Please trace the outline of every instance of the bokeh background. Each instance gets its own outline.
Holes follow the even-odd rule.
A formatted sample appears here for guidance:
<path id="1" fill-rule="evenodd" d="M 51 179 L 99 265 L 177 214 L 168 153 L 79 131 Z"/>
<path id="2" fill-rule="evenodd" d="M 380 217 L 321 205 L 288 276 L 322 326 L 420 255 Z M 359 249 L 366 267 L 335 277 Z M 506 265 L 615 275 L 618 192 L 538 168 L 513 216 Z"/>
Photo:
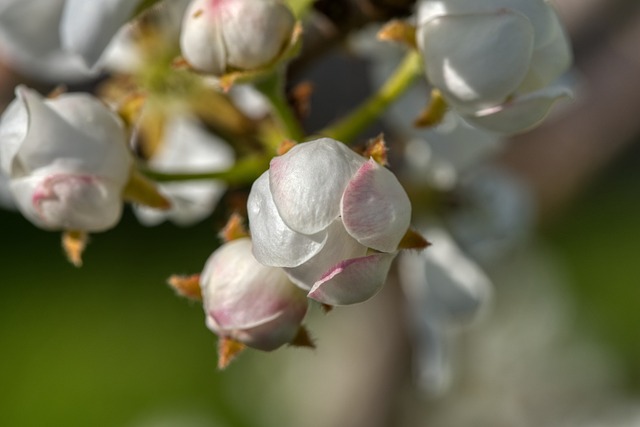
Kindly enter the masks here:
<path id="1" fill-rule="evenodd" d="M 216 370 L 216 339 L 204 326 L 202 307 L 176 297 L 165 281 L 173 273 L 196 273 L 219 242 L 216 235 L 223 221 L 220 215 L 188 229 L 166 224 L 153 228 L 142 227 L 128 210 L 118 228 L 92 237 L 80 270 L 66 263 L 57 234 L 38 230 L 15 212 L 0 211 L 2 297 L 0 301 L 0 425 L 9 427 L 54 426 L 76 427 L 355 426 L 640 426 L 640 214 L 640 109 L 640 11 L 634 1 L 556 1 L 575 43 L 577 68 L 592 91 L 590 97 L 582 98 L 539 130 L 518 138 L 493 160 L 521 175 L 537 195 L 541 213 L 535 234 L 524 246 L 487 269 L 496 285 L 493 305 L 479 322 L 458 335 L 455 378 L 450 391 L 437 397 L 423 395 L 414 387 L 408 340 L 394 282 L 372 300 L 352 309 L 337 309 L 327 315 L 313 309 L 308 321 L 319 347 L 315 350 L 284 348 L 269 354 L 247 351 L 224 372 Z M 366 62 L 349 63 L 354 59 L 338 50 L 337 57 L 317 65 L 318 83 L 352 80 L 357 88 L 367 81 Z M 319 107 L 307 125 L 336 113 L 334 92 L 315 98 Z M 22 77 L 4 65 L 1 83 L 5 97 Z"/>

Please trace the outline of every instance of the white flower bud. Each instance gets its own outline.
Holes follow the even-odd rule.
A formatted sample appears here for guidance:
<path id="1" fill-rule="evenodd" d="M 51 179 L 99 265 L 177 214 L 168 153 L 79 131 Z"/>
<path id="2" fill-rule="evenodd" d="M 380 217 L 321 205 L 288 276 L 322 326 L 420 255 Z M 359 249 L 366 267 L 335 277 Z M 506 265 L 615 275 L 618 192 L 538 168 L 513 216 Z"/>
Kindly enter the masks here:
<path id="1" fill-rule="evenodd" d="M 230 70 L 251 70 L 266 66 L 278 58 L 292 35 L 295 23 L 295 19 L 290 9 L 281 0 L 193 0 L 187 9 L 184 19 L 180 41 L 183 57 L 194 68 L 200 71 L 220 75 Z"/>
<path id="2" fill-rule="evenodd" d="M 0 120 L 0 157 L 2 169 L 9 179 L 9 186 L 18 208 L 35 225 L 48 230 L 75 230 L 91 232 L 102 231 L 114 226 L 121 216 L 122 206 L 121 193 L 129 177 L 132 159 L 126 145 L 126 136 L 120 120 L 100 101 L 88 94 L 66 94 L 54 99 L 44 99 L 34 91 L 22 86 L 16 89 L 17 99 L 10 104 Z"/>
<path id="3" fill-rule="evenodd" d="M 257 262 L 251 251 L 252 245 L 250 238 L 241 238 L 225 244 L 215 251 L 207 261 L 201 276 L 201 289 L 207 325 L 211 330 L 222 338 L 227 338 L 257 349 L 269 351 L 291 342 L 296 336 L 307 310 L 308 302 L 305 294 L 291 283 L 282 269 L 263 265 Z"/>
<path id="4" fill-rule="evenodd" d="M 568 41 L 561 24 L 551 6 L 543 0 L 494 0 L 478 2 L 462 0 L 423 0 L 419 8 L 417 41 L 423 56 L 428 79 L 442 94 L 448 103 L 460 114 L 474 124 L 499 133 L 510 134 L 527 130 L 541 121 L 546 115 L 555 101 L 570 94 L 568 89 L 546 91 L 548 85 L 559 78 L 571 63 L 571 53 Z"/>
<path id="5" fill-rule="evenodd" d="M 372 297 L 384 284 L 399 243 L 407 231 L 410 222 L 411 206 L 407 195 L 395 176 L 387 169 L 379 165 L 372 159 L 368 160 L 352 151 L 343 144 L 328 137 L 299 144 L 283 155 L 273 159 L 268 170 L 254 183 L 249 196 L 247 208 L 254 245 L 253 253 L 258 261 L 266 265 L 283 267 L 293 282 L 309 292 L 308 296 L 325 304 L 344 305 L 360 302 Z M 380 252 L 367 255 L 368 247 Z"/>

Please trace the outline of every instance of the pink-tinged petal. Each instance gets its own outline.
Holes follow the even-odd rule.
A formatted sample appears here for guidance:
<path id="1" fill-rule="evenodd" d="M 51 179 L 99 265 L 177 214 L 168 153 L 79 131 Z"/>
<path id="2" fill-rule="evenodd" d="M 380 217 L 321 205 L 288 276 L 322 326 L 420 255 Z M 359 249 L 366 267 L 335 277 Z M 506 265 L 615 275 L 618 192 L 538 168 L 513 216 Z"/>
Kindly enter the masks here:
<path id="1" fill-rule="evenodd" d="M 348 233 L 364 246 L 383 252 L 392 252 L 396 250 L 399 243 L 409 227 L 411 216 L 411 203 L 405 191 L 392 172 L 370 159 L 357 172 L 346 188 L 341 203 L 342 220 Z"/>
<path id="2" fill-rule="evenodd" d="M 48 174 L 43 171 L 43 175 L 35 175 L 13 180 L 10 187 L 18 207 L 25 217 L 41 228 L 49 230 L 81 230 L 89 232 L 101 232 L 113 227 L 120 219 L 123 205 L 120 188 L 112 183 L 98 177 L 89 175 L 74 175 L 62 173 L 56 174 Z"/>
<path id="3" fill-rule="evenodd" d="M 554 104 L 561 99 L 571 97 L 572 91 L 567 87 L 558 85 L 548 87 L 539 91 L 516 97 L 504 104 L 491 109 L 483 110 L 474 115 L 464 116 L 465 120 L 474 125 L 488 130 L 506 135 L 512 135 L 526 131 L 538 125 L 548 114 Z"/>
<path id="4" fill-rule="evenodd" d="M 287 153 L 272 160 L 269 172 L 269 183 L 275 204 L 282 220 L 291 229 L 304 234 L 314 234 L 328 227 L 340 215 L 340 200 L 349 181 L 365 160 L 340 142 L 327 138 L 323 138 L 297 145 Z"/>
<path id="5" fill-rule="evenodd" d="M 274 203 L 269 186 L 268 170 L 260 176 L 253 184 L 247 203 L 248 216 L 253 242 L 253 254 L 258 261 L 263 264 L 276 267 L 295 267 L 307 261 L 321 250 L 327 240 L 327 233 L 325 229 L 318 233 L 310 235 L 301 234 L 292 230 L 282 221 Z"/>
<path id="6" fill-rule="evenodd" d="M 227 67 L 227 56 L 218 9 L 221 2 L 213 2 L 209 0 L 194 0 L 190 4 L 185 13 L 183 20 L 180 38 L 180 45 L 182 54 L 188 63 L 197 70 L 218 75 L 224 74 Z"/>
<path id="7" fill-rule="evenodd" d="M 348 234 L 340 220 L 336 220 L 327 230 L 328 234 L 327 240 L 321 251 L 306 262 L 297 267 L 284 269 L 291 281 L 302 289 L 309 291 L 312 287 L 323 275 L 330 267 L 335 265 L 344 260 L 361 257 L 366 254 L 367 248 L 359 243 Z"/>
<path id="8" fill-rule="evenodd" d="M 324 304 L 333 305 L 348 305 L 363 302 L 374 296 L 384 285 L 392 262 L 396 254 L 379 253 L 359 258 L 346 260 L 334 266 L 318 281 L 314 285 L 309 293 L 308 297 Z"/>
<path id="9" fill-rule="evenodd" d="M 426 74 L 430 82 L 439 89 L 450 104 L 459 110 L 468 111 L 485 108 L 501 103 L 518 88 L 527 73 L 533 52 L 534 38 L 532 25 L 526 17 L 519 13 L 506 10 L 501 10 L 493 13 L 470 15 L 452 15 L 435 18 L 419 27 L 418 42 L 424 57 Z"/>

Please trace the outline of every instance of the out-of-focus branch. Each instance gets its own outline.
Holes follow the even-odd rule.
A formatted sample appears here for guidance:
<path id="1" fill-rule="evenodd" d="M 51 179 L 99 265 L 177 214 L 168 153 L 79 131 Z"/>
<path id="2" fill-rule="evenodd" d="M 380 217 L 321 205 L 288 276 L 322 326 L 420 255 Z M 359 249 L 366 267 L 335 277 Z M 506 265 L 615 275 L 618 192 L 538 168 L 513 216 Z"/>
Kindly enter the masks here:
<path id="1" fill-rule="evenodd" d="M 539 204 L 541 219 L 546 219 L 559 211 L 592 178 L 595 173 L 608 163 L 626 147 L 631 144 L 640 132 L 640 121 L 638 117 L 640 106 L 640 51 L 637 47 L 640 43 L 640 12 L 636 12 L 632 19 L 595 52 L 581 62 L 582 81 L 578 90 L 578 97 L 568 109 L 536 130 L 516 138 L 500 159 L 503 165 L 524 179 L 532 188 Z"/>

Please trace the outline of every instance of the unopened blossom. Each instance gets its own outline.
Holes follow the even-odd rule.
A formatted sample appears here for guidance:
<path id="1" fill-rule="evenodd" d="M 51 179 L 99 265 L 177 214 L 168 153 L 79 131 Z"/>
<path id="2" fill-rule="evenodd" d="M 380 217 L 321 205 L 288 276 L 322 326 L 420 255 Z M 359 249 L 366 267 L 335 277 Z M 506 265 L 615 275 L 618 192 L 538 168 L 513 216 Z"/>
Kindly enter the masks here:
<path id="1" fill-rule="evenodd" d="M 295 24 L 295 16 L 282 0 L 193 0 L 185 13 L 180 43 L 183 57 L 194 69 L 216 75 L 235 70 L 252 70 L 264 67 L 276 60 L 282 53 L 292 36 Z"/>
<path id="2" fill-rule="evenodd" d="M 308 297 L 330 305 L 345 305 L 364 301 L 374 295 L 383 285 L 400 242 L 409 227 L 411 206 L 407 195 L 395 176 L 387 169 L 374 161 L 360 156 L 341 143 L 328 137 L 296 145 L 285 154 L 272 160 L 269 169 L 253 185 L 248 201 L 248 212 L 256 259 L 265 265 L 283 267 L 293 282 L 310 293 Z"/>
<path id="3" fill-rule="evenodd" d="M 207 327 L 221 338 L 230 339 L 260 350 L 270 351 L 291 342 L 297 335 L 308 306 L 308 302 L 304 292 L 292 284 L 282 269 L 266 266 L 258 262 L 253 256 L 251 238 L 241 238 L 225 244 L 215 251 L 207 261 L 200 280 Z"/>
<path id="4" fill-rule="evenodd" d="M 99 100 L 88 94 L 64 94 L 54 99 L 45 99 L 31 89 L 21 86 L 16 89 L 17 98 L 9 106 L 0 120 L 0 155 L 2 170 L 9 180 L 9 187 L 17 207 L 25 217 L 39 227 L 49 230 L 73 230 L 91 232 L 102 231 L 112 227 L 119 221 L 122 210 L 122 191 L 129 178 L 132 160 L 126 144 L 126 137 L 121 121 Z"/>
<path id="5" fill-rule="evenodd" d="M 544 118 L 555 101 L 570 94 L 569 89 L 561 85 L 551 85 L 571 64 L 571 54 L 567 37 L 555 12 L 545 0 L 494 0 L 478 1 L 456 0 L 423 0 L 419 6 L 417 42 L 424 58 L 426 74 L 430 82 L 439 89 L 447 102 L 468 121 L 481 127 L 507 134 L 523 131 L 537 124 Z"/>

